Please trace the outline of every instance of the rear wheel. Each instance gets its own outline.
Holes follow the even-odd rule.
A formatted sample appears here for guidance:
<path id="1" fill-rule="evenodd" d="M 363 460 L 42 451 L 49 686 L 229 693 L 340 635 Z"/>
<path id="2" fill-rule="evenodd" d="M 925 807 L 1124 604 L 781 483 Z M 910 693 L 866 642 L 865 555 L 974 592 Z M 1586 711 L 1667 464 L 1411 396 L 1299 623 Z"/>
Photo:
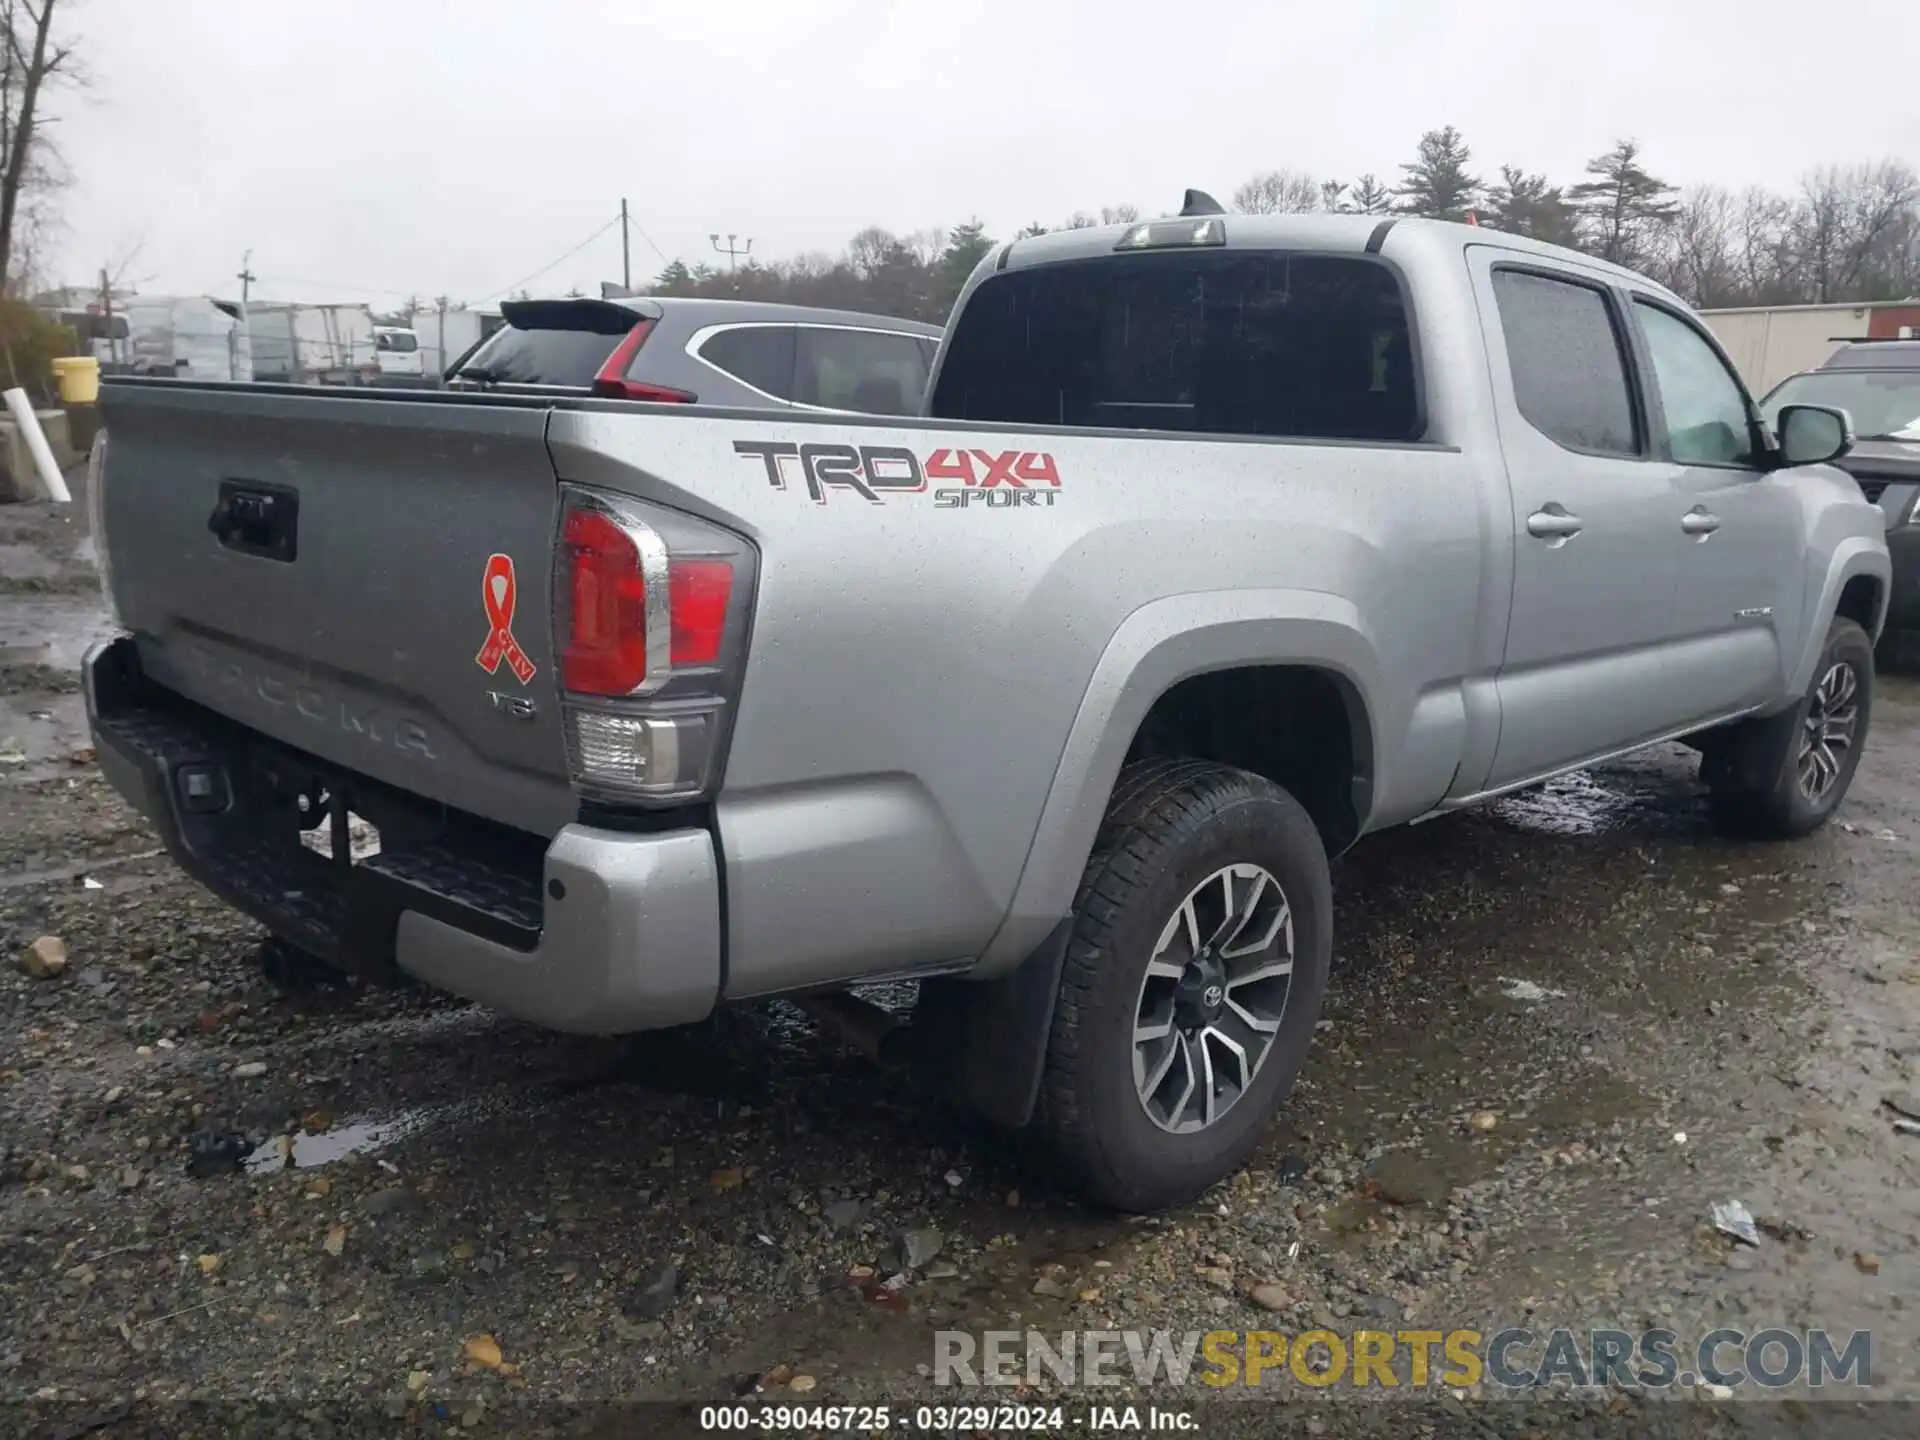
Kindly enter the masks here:
<path id="1" fill-rule="evenodd" d="M 1122 1210 L 1151 1211 L 1190 1200 L 1246 1162 L 1290 1089 L 1311 1041 L 1327 976 L 1331 945 L 1331 896 L 1326 856 L 1313 822 L 1291 795 L 1258 776 L 1208 762 L 1159 759 L 1124 771 L 1083 879 L 1050 1035 L 1039 1118 L 1047 1139 L 1072 1182 L 1091 1200 Z"/>
<path id="2" fill-rule="evenodd" d="M 1727 732 L 1707 755 L 1702 768 L 1717 818 L 1727 829 L 1764 838 L 1793 838 L 1806 835 L 1827 821 L 1845 797 L 1859 763 L 1870 720 L 1875 677 L 1873 648 L 1864 630 L 1853 620 L 1835 619 L 1814 671 L 1810 688 L 1797 705 L 1779 715 L 1746 722 Z"/>

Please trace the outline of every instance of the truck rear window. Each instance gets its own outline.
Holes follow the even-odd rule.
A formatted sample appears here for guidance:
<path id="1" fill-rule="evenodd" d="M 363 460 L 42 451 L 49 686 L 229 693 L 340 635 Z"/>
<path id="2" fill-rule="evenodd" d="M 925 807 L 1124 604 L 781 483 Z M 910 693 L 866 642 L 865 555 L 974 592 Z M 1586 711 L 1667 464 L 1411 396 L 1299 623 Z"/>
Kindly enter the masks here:
<path id="1" fill-rule="evenodd" d="M 999 423 L 1370 441 L 1418 440 L 1423 428 L 1406 304 L 1394 273 L 1375 261 L 1355 257 L 1215 251 L 1100 257 L 996 274 L 978 287 L 957 317 L 929 409 L 935 417 Z"/>

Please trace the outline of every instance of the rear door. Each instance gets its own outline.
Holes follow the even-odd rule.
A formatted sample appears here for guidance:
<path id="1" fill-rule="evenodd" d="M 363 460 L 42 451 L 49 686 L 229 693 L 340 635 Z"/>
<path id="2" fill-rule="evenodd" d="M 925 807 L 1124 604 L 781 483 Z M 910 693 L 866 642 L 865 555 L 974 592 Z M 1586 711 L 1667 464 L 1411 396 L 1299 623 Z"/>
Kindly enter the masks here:
<path id="1" fill-rule="evenodd" d="M 791 405 L 795 371 L 796 327 L 790 323 L 734 322 L 703 327 L 690 337 L 684 350 L 706 374 L 694 387 L 714 403 L 786 409 Z M 709 381 L 718 381 L 736 394 L 720 390 Z"/>
<path id="2" fill-rule="evenodd" d="M 550 574 L 557 496 L 542 402 L 497 396 L 333 395 L 159 382 L 106 386 L 105 532 L 115 599 L 149 675 L 167 687 L 305 752 L 452 806 L 509 823 L 555 828 L 573 818 L 551 657 Z"/>
<path id="3" fill-rule="evenodd" d="M 1678 533 L 1668 474 L 1654 459 L 1632 372 L 1626 323 L 1618 293 L 1598 278 L 1477 246 L 1470 254 L 1492 369 L 1496 414 L 1510 479 L 1516 565 L 1508 633 L 1500 677 L 1501 729 L 1492 773 L 1480 788 L 1496 788 L 1658 735 L 1672 722 L 1662 653 L 1673 619 Z"/>
<path id="4" fill-rule="evenodd" d="M 1686 708 L 1682 720 L 1712 721 L 1782 694 L 1787 664 L 1782 637 L 1803 633 L 1803 522 L 1792 471 L 1764 472 L 1757 463 L 1755 409 L 1736 373 L 1693 320 L 1652 297 L 1636 295 L 1631 308 L 1645 354 L 1656 446 L 1674 492 L 1667 521 L 1679 538 L 1674 634 L 1673 698 Z"/>

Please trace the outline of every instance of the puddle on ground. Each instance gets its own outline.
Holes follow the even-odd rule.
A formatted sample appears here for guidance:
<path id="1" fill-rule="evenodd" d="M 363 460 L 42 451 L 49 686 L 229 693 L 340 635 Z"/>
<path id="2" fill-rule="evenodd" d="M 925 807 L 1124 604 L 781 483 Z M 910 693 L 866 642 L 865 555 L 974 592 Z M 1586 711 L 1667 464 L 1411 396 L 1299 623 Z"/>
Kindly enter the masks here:
<path id="1" fill-rule="evenodd" d="M 113 622 L 103 613 L 98 597 L 92 593 L 78 594 L 9 594 L 0 610 L 0 665 L 42 665 L 65 671 L 76 671 L 87 649 L 94 643 L 114 634 Z"/>
<path id="2" fill-rule="evenodd" d="M 1641 833 L 1673 827 L 1673 822 L 1690 819 L 1701 809 L 1692 787 L 1664 775 L 1651 784 L 1645 770 L 1637 765 L 1613 765 L 1560 776 L 1533 790 L 1518 793 L 1492 803 L 1485 813 L 1512 828 L 1564 837 L 1598 836 L 1630 829 Z"/>
<path id="3" fill-rule="evenodd" d="M 60 573 L 61 566 L 38 547 L 20 544 L 0 544 L 0 579 L 23 581 L 52 579 Z"/>
<path id="4" fill-rule="evenodd" d="M 364 1121 L 341 1124 L 315 1134 L 302 1130 L 288 1136 L 275 1136 L 257 1147 L 244 1161 L 244 1170 L 251 1175 L 275 1174 L 287 1168 L 308 1169 L 342 1160 L 350 1156 L 375 1151 L 422 1128 L 431 1117 L 422 1113 L 384 1122 Z"/>
<path id="5" fill-rule="evenodd" d="M 383 1119 L 368 1117 L 338 1122 L 316 1132 L 304 1129 L 272 1137 L 255 1148 L 242 1163 L 247 1174 L 272 1175 L 288 1168 L 304 1170 L 338 1162 L 354 1156 L 368 1155 L 428 1132 L 444 1132 L 512 1107 L 511 1097 L 477 1097 L 473 1100 L 418 1107 Z"/>

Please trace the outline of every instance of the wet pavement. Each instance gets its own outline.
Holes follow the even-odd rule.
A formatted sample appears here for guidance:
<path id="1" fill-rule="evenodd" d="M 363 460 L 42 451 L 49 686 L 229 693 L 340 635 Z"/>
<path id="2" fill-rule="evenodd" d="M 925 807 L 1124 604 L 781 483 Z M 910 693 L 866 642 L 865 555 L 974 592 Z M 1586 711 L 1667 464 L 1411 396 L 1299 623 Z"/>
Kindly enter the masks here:
<path id="1" fill-rule="evenodd" d="M 787 1397 L 815 1404 L 941 1398 L 928 1379 L 937 1329 L 1533 1328 L 1872 1330 L 1875 1396 L 1916 1397 L 1920 1136 L 1896 1128 L 1920 1083 L 1920 682 L 1884 678 L 1865 762 L 1836 824 L 1798 845 L 1736 845 L 1712 833 L 1688 753 L 1669 749 L 1556 782 L 1540 792 L 1367 840 L 1337 866 L 1337 966 L 1316 1048 L 1282 1122 L 1249 1170 L 1181 1214 L 1128 1222 L 1074 1205 L 1022 1148 L 935 1107 L 780 1004 L 727 1013 L 704 1027 L 618 1042 L 551 1036 L 423 991 L 279 993 L 262 978 L 260 931 L 180 877 L 90 764 L 71 667 L 102 622 L 77 520 L 37 506 L 0 509 L 0 1252 L 0 1402 L 227 1399 L 264 1406 L 357 1396 L 387 1425 L 490 1420 L 561 1399 Z M 1857 1396 L 1796 1392 L 1801 1411 L 1736 1400 L 1710 1407 L 1726 1425 L 1820 1434 Z M 65 941 L 65 973 L 34 981 L 11 962 L 42 934 Z M 1757 1218 L 1757 1247 L 1714 1232 L 1711 1207 L 1737 1199 Z M 1476 1410 L 1473 1433 L 1536 1434 L 1518 1408 Z M 907 1283 L 892 1286 L 901 1231 L 922 1232 Z M 1605 1397 L 1638 1426 L 1658 1404 Z"/>

